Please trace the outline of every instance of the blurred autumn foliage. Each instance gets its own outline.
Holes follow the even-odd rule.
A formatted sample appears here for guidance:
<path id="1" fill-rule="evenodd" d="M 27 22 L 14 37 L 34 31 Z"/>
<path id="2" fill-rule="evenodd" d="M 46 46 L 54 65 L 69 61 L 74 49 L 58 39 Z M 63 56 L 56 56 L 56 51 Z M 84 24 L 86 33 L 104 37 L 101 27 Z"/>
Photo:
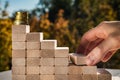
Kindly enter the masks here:
<path id="1" fill-rule="evenodd" d="M 57 39 L 58 43 L 58 46 L 67 46 L 70 48 L 70 52 L 75 52 L 76 49 L 80 42 L 80 39 L 83 34 L 90 29 L 96 26 L 101 22 L 103 21 L 120 20 L 120 0 L 111 0 L 113 1 L 107 0 L 103 0 L 105 1 L 99 0 L 39 0 L 39 3 L 36 5 L 37 7 L 30 11 L 29 10 L 30 16 L 29 23 L 31 27 L 31 32 L 43 32 L 44 34 L 44 39 Z M 1 16 L 0 21 L 0 71 L 9 70 L 11 67 L 11 28 L 14 18 L 14 16 L 8 17 L 7 9 L 9 2 L 6 2 L 3 10 L 0 5 L 0 12 Z M 99 63 L 98 65 L 99 67 L 114 68 L 119 68 L 120 70 L 120 55 L 120 51 L 118 51 L 117 54 L 114 55 L 111 60 L 110 60 L 106 63 Z M 13 15 L 15 14 L 14 12 Z"/>

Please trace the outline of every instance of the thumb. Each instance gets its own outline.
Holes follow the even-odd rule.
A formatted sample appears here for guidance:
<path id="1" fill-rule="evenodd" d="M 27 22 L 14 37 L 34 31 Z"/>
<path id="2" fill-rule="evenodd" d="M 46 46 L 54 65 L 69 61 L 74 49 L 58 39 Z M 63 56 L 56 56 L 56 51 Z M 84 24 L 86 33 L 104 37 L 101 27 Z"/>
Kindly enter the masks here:
<path id="1" fill-rule="evenodd" d="M 112 49 L 117 48 L 117 42 L 119 42 L 112 38 L 108 38 L 103 41 L 97 46 L 87 55 L 86 60 L 87 65 L 94 65 L 99 62 L 105 57 L 106 53 L 107 53 Z"/>

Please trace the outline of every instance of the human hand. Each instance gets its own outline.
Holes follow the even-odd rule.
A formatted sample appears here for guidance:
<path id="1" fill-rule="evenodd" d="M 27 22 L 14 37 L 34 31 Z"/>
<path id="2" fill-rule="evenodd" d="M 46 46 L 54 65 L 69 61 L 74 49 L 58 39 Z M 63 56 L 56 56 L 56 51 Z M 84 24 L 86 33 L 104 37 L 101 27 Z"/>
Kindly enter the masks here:
<path id="1" fill-rule="evenodd" d="M 94 65 L 99 62 L 101 61 L 104 62 L 108 61 L 112 56 L 120 47 L 120 21 L 105 21 L 101 23 L 96 27 L 92 29 L 85 33 L 81 39 L 80 45 L 77 50 L 77 53 L 82 53 L 88 56 L 86 56 L 86 61 L 87 65 Z"/>

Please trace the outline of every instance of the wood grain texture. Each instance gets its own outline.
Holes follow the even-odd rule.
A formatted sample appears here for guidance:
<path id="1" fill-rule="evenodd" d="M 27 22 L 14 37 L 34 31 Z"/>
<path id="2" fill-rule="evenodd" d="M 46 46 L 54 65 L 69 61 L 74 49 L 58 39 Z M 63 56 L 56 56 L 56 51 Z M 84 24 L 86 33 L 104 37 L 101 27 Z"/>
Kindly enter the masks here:
<path id="1" fill-rule="evenodd" d="M 23 58 L 12 58 L 12 66 L 14 67 L 21 66 L 25 67 L 26 63 L 25 60 L 27 59 Z"/>
<path id="2" fill-rule="evenodd" d="M 26 34 L 12 34 L 12 41 L 19 41 L 17 42 L 21 41 L 19 42 L 24 41 L 22 42 L 26 41 Z"/>
<path id="3" fill-rule="evenodd" d="M 40 70 L 39 66 L 28 66 L 27 69 L 27 74 L 39 74 L 40 73 L 39 68 Z"/>
<path id="4" fill-rule="evenodd" d="M 82 74 L 82 66 L 77 66 L 73 64 L 69 64 L 68 69 L 68 74 Z"/>
<path id="5" fill-rule="evenodd" d="M 41 56 L 41 50 L 27 50 L 27 58 L 40 58 Z"/>
<path id="6" fill-rule="evenodd" d="M 40 58 L 27 58 L 27 66 L 39 66 L 40 64 Z"/>
<path id="7" fill-rule="evenodd" d="M 55 65 L 55 74 L 68 74 L 68 67 L 56 67 Z"/>
<path id="8" fill-rule="evenodd" d="M 57 47 L 55 50 L 55 57 L 68 57 L 69 52 L 69 48 L 67 47 Z"/>
<path id="9" fill-rule="evenodd" d="M 40 75 L 40 80 L 55 80 L 55 79 L 54 75 Z"/>
<path id="10" fill-rule="evenodd" d="M 55 40 L 44 40 L 42 41 L 41 42 L 41 49 L 55 49 L 57 46 L 57 41 Z"/>
<path id="11" fill-rule="evenodd" d="M 54 67 L 48 66 L 41 66 L 40 69 L 40 74 L 49 75 L 54 74 L 55 70 L 54 72 Z"/>
<path id="12" fill-rule="evenodd" d="M 69 62 L 68 64 L 68 58 L 55 58 L 55 66 L 68 66 Z"/>
<path id="13" fill-rule="evenodd" d="M 13 74 L 18 75 L 25 75 L 26 71 L 25 73 L 25 67 L 12 67 L 12 74 L 15 75 Z"/>
<path id="14" fill-rule="evenodd" d="M 41 66 L 54 66 L 54 58 L 41 58 L 40 60 Z"/>
<path id="15" fill-rule="evenodd" d="M 68 75 L 62 74 L 64 75 L 61 74 L 59 75 L 55 75 L 55 80 L 68 80 Z"/>
<path id="16" fill-rule="evenodd" d="M 40 75 L 36 74 L 27 74 L 26 76 L 26 80 L 40 80 Z"/>
<path id="17" fill-rule="evenodd" d="M 27 34 L 26 38 L 27 42 L 41 42 L 43 39 L 43 33 L 37 32 L 30 32 L 32 33 L 27 33 Z"/>
<path id="18" fill-rule="evenodd" d="M 12 80 L 26 80 L 26 75 L 12 75 Z"/>
<path id="19" fill-rule="evenodd" d="M 53 49 L 42 49 L 41 52 L 41 58 L 54 58 L 55 56 L 55 50 Z"/>
<path id="20" fill-rule="evenodd" d="M 30 26 L 28 25 L 13 25 L 12 28 L 12 34 L 20 34 L 18 33 L 23 34 L 31 32 L 30 31 Z"/>
<path id="21" fill-rule="evenodd" d="M 25 51 L 26 47 L 26 42 L 12 42 L 12 49 L 15 50 L 23 50 L 24 49 Z"/>
<path id="22" fill-rule="evenodd" d="M 68 80 L 85 80 L 83 79 L 81 74 L 70 74 L 72 75 L 68 75 Z"/>
<path id="23" fill-rule="evenodd" d="M 26 50 L 12 50 L 12 58 L 25 58 L 26 56 Z"/>
<path id="24" fill-rule="evenodd" d="M 40 42 L 27 42 L 27 49 L 30 50 L 40 50 L 41 48 Z"/>

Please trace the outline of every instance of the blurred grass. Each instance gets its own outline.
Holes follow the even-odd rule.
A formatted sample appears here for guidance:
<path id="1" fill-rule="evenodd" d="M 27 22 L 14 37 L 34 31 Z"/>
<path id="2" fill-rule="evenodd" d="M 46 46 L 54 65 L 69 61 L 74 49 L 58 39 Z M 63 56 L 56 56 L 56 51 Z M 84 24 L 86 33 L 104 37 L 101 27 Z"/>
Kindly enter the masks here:
<path id="1" fill-rule="evenodd" d="M 0 19 L 0 71 L 9 70 L 11 66 L 10 67 L 11 63 L 11 47 L 12 49 L 11 40 L 11 31 L 12 21 L 9 19 Z"/>

